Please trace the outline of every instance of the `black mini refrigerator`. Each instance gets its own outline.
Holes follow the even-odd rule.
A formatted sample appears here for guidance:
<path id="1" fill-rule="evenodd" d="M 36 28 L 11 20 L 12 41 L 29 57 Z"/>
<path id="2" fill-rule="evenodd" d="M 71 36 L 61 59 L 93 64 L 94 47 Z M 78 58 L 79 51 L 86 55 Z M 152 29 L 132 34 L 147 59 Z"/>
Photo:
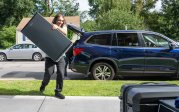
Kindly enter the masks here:
<path id="1" fill-rule="evenodd" d="M 131 84 L 123 85 L 121 89 L 121 93 L 120 100 L 121 98 L 120 107 L 120 112 L 158 112 L 158 108 L 159 106 L 160 100 L 174 99 L 178 97 L 179 97 L 179 86 L 173 84 L 159 83 L 160 84 L 153 83 L 149 83 L 147 84 Z"/>
<path id="2" fill-rule="evenodd" d="M 73 44 L 72 43 L 64 34 L 56 29 L 57 30 L 52 30 L 52 24 L 50 23 L 46 20 L 38 13 L 37 12 L 25 26 L 22 30 L 21 32 L 25 35 L 35 44 L 43 51 L 53 60 L 55 61 L 59 61 L 62 56 L 70 49 Z"/>
<path id="3" fill-rule="evenodd" d="M 179 112 L 179 107 L 178 109 L 175 105 L 175 99 L 170 99 L 166 100 L 160 100 L 160 103 L 158 108 L 158 112 Z"/>

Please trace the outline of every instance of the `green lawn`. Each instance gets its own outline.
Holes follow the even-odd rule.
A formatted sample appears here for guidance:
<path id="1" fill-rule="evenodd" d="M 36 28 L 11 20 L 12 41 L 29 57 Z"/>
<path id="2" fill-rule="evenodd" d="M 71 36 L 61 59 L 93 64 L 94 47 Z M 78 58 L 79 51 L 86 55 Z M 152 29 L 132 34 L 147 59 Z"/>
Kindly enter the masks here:
<path id="1" fill-rule="evenodd" d="M 151 82 L 155 82 L 153 81 L 147 80 L 149 81 L 144 81 L 136 80 L 138 81 L 132 80 L 122 80 L 108 81 L 104 81 L 86 80 L 65 80 L 64 83 L 64 87 L 63 94 L 67 96 L 118 96 L 120 95 L 120 91 L 121 85 L 128 83 L 134 83 Z M 0 80 L 0 95 L 42 95 L 39 93 L 39 89 L 41 82 L 40 80 Z M 55 85 L 55 81 L 53 80 L 54 81 L 50 81 L 49 85 L 46 88 L 46 92 L 45 90 L 44 95 L 51 96 L 55 95 L 54 94 Z M 179 81 L 177 80 L 167 81 L 165 80 L 165 82 L 166 82 L 179 85 Z M 154 81 L 157 82 L 164 82 L 164 81 Z"/>

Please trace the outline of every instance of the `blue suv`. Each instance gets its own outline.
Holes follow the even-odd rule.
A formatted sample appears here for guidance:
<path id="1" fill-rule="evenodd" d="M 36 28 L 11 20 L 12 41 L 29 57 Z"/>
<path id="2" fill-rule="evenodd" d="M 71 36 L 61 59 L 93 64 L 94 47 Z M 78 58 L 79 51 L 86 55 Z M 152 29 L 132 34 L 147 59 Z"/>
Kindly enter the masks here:
<path id="1" fill-rule="evenodd" d="M 86 75 L 90 75 L 93 79 L 98 80 L 111 80 L 115 78 L 113 77 L 119 76 L 123 77 L 124 76 L 164 76 L 179 77 L 179 49 L 177 43 L 171 39 L 161 34 L 154 32 L 150 31 L 134 30 L 114 30 L 104 31 L 84 32 L 72 25 L 68 25 L 68 29 L 73 31 L 80 35 L 80 39 L 76 42 L 73 48 L 73 55 L 72 60 L 70 66 L 71 69 L 76 72 L 83 73 Z"/>

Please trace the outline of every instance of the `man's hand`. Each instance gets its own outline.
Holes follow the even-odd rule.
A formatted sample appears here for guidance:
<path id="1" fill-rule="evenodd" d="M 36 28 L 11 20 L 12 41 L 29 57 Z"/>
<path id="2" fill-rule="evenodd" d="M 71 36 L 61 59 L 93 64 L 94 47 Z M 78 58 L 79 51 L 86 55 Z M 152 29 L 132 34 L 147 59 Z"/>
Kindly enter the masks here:
<path id="1" fill-rule="evenodd" d="M 61 32 L 65 35 L 67 35 L 67 30 L 63 30 L 65 29 L 59 27 L 58 25 L 54 24 L 52 24 L 52 30 L 59 29 L 57 30 Z"/>
<path id="2" fill-rule="evenodd" d="M 58 29 L 59 28 L 56 24 L 52 24 L 52 29 L 55 30 L 53 29 Z"/>

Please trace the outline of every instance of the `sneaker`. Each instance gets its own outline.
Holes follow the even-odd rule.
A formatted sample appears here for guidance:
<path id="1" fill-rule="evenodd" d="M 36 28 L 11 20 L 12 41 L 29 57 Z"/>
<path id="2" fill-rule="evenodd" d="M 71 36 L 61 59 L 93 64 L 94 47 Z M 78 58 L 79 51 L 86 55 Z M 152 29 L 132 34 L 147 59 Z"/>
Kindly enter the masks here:
<path id="1" fill-rule="evenodd" d="M 56 94 L 55 92 L 55 97 L 59 98 L 60 99 L 65 99 L 65 96 L 62 94 L 58 92 Z"/>
<path id="2" fill-rule="evenodd" d="M 40 91 L 42 94 L 45 90 L 45 86 L 42 86 L 41 84 Z"/>

